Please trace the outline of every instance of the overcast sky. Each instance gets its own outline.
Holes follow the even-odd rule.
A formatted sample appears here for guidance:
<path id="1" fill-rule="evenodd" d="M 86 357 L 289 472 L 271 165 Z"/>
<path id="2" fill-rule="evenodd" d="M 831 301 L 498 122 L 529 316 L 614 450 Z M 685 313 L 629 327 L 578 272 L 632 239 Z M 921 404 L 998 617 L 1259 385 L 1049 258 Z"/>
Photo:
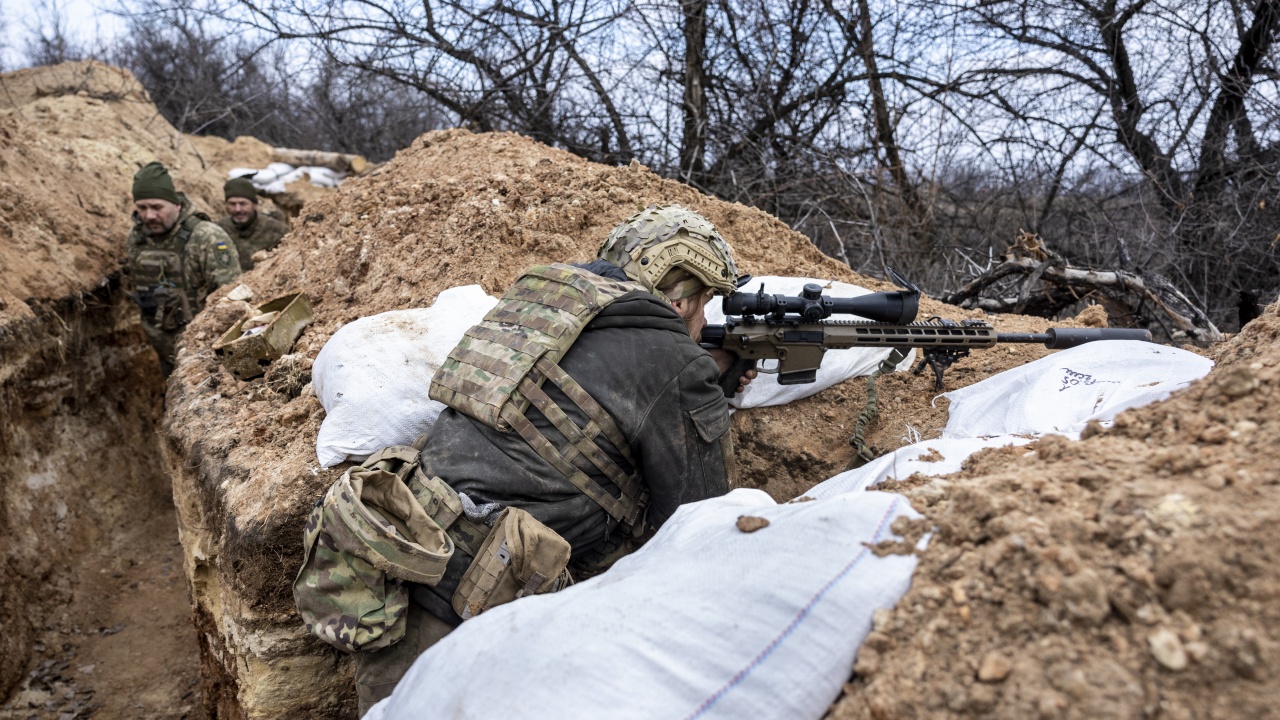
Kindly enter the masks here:
<path id="1" fill-rule="evenodd" d="M 32 33 L 32 28 L 52 26 L 52 9 L 56 8 L 74 42 L 93 45 L 98 40 L 109 40 L 122 32 L 124 25 L 121 19 L 110 12 L 120 10 L 119 0 L 0 0 L 0 15 L 3 19 L 3 68 L 7 70 L 26 65 L 25 50 L 27 39 Z"/>

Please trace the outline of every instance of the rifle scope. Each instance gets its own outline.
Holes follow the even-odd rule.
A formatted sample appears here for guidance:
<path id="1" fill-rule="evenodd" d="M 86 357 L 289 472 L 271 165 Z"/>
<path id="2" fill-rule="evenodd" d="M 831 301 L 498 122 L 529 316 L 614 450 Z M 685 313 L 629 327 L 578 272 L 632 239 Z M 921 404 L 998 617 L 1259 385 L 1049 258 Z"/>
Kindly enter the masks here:
<path id="1" fill-rule="evenodd" d="M 726 316 L 771 315 L 779 321 L 791 315 L 808 322 L 825 319 L 834 314 L 855 315 L 875 322 L 905 324 L 914 321 L 918 310 L 919 291 L 914 289 L 871 293 L 853 298 L 828 297 L 822 294 L 820 285 L 813 283 L 805 284 L 800 297 L 775 294 L 765 294 L 763 282 L 758 293 L 733 293 L 723 299 L 723 311 Z"/>

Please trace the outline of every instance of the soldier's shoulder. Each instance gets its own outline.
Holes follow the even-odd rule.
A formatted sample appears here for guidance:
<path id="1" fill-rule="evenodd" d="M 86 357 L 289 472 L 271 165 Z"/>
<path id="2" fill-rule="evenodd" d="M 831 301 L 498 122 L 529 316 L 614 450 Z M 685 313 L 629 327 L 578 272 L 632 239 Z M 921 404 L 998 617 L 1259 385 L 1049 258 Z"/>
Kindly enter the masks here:
<path id="1" fill-rule="evenodd" d="M 225 232 L 229 234 L 231 233 L 234 227 L 234 222 L 231 216 L 228 215 L 218 219 L 215 224 Z"/>
<path id="2" fill-rule="evenodd" d="M 193 228 L 191 236 L 187 246 L 188 253 L 196 253 L 214 258 L 215 265 L 229 267 L 234 265 L 238 273 L 239 269 L 237 249 L 228 234 L 220 227 L 212 221 L 202 221 Z"/>
<path id="3" fill-rule="evenodd" d="M 259 219 L 261 221 L 265 221 L 265 224 L 268 229 L 282 233 L 288 232 L 289 228 L 288 224 L 272 215 L 260 214 Z"/>
<path id="4" fill-rule="evenodd" d="M 202 220 L 196 222 L 192 230 L 191 237 L 191 241 L 209 243 L 226 242 L 230 242 L 230 237 L 226 230 L 218 223 L 211 220 Z"/>

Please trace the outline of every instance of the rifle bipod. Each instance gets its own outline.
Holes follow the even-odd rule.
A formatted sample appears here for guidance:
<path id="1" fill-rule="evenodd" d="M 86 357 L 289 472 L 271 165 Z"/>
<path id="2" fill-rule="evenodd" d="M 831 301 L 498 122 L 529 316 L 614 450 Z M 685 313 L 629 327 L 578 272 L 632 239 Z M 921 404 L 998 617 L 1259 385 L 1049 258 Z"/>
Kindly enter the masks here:
<path id="1" fill-rule="evenodd" d="M 943 377 L 944 371 L 960 359 L 970 355 L 970 347 L 932 347 L 922 349 L 922 358 L 917 365 L 913 368 L 912 373 L 917 375 L 921 373 L 926 364 L 933 370 L 935 377 L 934 391 L 940 391 L 944 389 Z"/>

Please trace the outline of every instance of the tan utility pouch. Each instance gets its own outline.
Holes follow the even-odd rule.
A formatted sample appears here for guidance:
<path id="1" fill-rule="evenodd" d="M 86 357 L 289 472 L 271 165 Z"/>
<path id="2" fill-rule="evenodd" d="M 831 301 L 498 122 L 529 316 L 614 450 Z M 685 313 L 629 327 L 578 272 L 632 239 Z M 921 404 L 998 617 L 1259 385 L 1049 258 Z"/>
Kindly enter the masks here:
<path id="1" fill-rule="evenodd" d="M 508 506 L 500 515 L 461 580 L 452 600 L 453 609 L 465 620 L 497 606 L 526 595 L 554 592 L 572 583 L 567 569 L 571 548 L 567 541 L 524 510 Z"/>

